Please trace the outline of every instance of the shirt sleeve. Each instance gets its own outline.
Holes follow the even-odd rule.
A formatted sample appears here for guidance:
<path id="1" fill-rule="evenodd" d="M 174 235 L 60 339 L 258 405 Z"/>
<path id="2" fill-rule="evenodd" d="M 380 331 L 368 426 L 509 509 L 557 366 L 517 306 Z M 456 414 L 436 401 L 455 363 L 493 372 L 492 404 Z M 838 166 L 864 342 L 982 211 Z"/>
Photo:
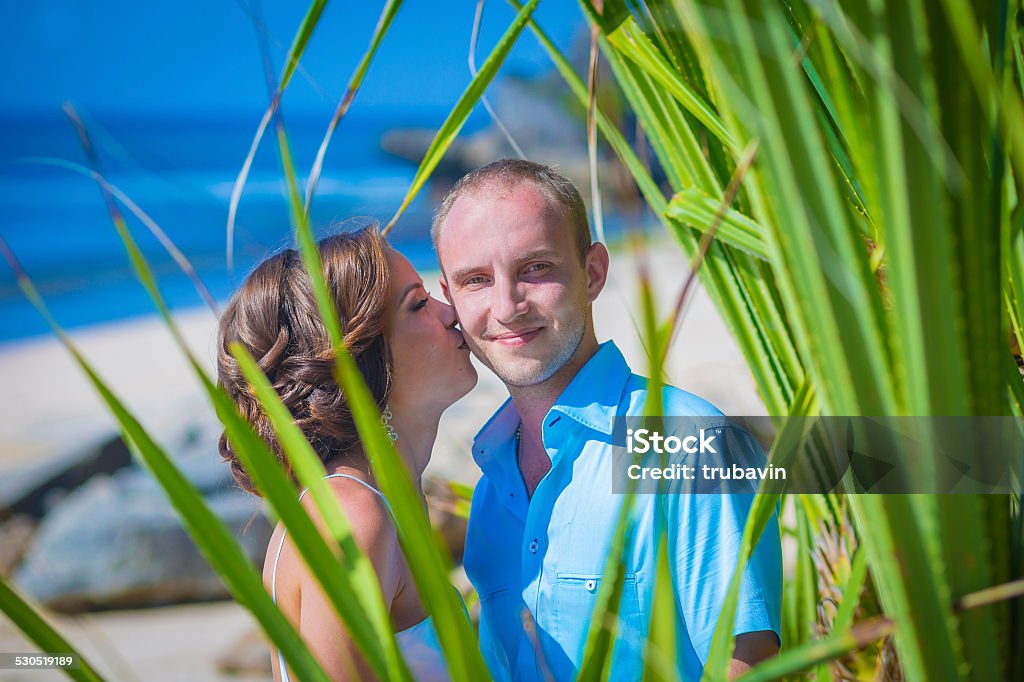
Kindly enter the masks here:
<path id="1" fill-rule="evenodd" d="M 663 500 L 677 604 L 691 643 L 703 666 L 706 662 L 713 634 L 738 560 L 745 523 L 755 499 L 753 484 L 750 493 L 666 493 Z M 782 580 L 781 542 L 776 508 L 772 514 L 742 576 L 733 634 L 765 630 L 773 630 L 781 643 L 781 602 Z M 750 434 L 734 425 L 720 429 L 720 463 L 766 461 L 763 451 Z"/>
<path id="2" fill-rule="evenodd" d="M 495 640 L 490 625 L 490 618 L 482 612 L 479 623 L 479 640 L 480 648 L 488 668 L 495 682 L 504 682 L 509 680 L 509 666 L 503 650 Z"/>

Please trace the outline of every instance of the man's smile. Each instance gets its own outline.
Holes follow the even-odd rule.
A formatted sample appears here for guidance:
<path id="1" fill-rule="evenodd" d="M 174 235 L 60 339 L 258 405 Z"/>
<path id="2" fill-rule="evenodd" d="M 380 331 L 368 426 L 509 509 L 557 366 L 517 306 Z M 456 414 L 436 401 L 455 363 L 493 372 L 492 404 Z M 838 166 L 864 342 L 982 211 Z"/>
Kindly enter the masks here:
<path id="1" fill-rule="evenodd" d="M 529 342 L 537 336 L 544 327 L 533 327 L 520 330 L 507 332 L 495 335 L 489 335 L 488 339 L 502 345 L 511 346 L 522 346 Z"/>

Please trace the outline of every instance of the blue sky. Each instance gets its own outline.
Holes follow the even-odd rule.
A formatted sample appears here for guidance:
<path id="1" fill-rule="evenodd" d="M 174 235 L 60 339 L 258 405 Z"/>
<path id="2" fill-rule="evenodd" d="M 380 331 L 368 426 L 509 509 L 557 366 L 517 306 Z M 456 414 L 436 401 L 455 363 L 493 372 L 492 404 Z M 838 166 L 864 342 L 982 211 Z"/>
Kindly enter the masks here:
<path id="1" fill-rule="evenodd" d="M 35 2 L 1 1 L 0 8 L 0 115 L 59 116 L 60 105 L 67 98 L 95 116 L 123 115 L 192 117 L 250 114 L 266 107 L 266 92 L 255 30 L 244 11 L 258 0 L 186 0 L 132 3 L 125 0 L 39 0 Z M 470 79 L 465 61 L 476 2 L 472 0 L 405 0 L 356 102 L 361 112 L 410 109 L 449 109 Z M 329 116 L 368 42 L 384 2 L 336 1 L 328 4 L 302 62 L 308 76 L 297 75 L 285 98 L 286 111 L 298 116 Z M 302 1 L 260 0 L 277 71 L 308 6 Z M 548 33 L 565 49 L 579 32 L 582 20 L 579 5 L 571 0 L 541 0 L 536 16 Z M 511 7 L 501 0 L 487 1 L 477 63 L 481 62 L 515 15 Z M 507 73 L 533 73 L 550 68 L 546 55 L 527 29 L 504 68 Z"/>

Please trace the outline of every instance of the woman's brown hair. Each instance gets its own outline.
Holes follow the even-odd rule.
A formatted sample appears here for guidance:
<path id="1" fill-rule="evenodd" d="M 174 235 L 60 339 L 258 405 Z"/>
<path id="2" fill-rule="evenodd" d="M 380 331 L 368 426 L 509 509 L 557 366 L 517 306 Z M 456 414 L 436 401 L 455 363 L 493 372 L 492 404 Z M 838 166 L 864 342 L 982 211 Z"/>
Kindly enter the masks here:
<path id="1" fill-rule="evenodd" d="M 258 404 L 228 347 L 233 342 L 239 342 L 252 354 L 324 464 L 344 455 L 361 453 L 357 431 L 346 399 L 333 378 L 334 354 L 313 293 L 311 282 L 300 255 L 291 248 L 261 262 L 233 295 L 221 318 L 218 336 L 217 361 L 218 380 L 243 415 L 287 467 L 270 422 Z M 379 407 L 386 404 L 391 385 L 392 366 L 385 330 L 390 284 L 385 242 L 375 225 L 331 236 L 318 243 L 325 279 L 332 294 L 349 352 L 353 357 Z M 244 490 L 258 494 L 225 432 L 219 439 L 219 454 L 230 463 L 233 477 Z"/>

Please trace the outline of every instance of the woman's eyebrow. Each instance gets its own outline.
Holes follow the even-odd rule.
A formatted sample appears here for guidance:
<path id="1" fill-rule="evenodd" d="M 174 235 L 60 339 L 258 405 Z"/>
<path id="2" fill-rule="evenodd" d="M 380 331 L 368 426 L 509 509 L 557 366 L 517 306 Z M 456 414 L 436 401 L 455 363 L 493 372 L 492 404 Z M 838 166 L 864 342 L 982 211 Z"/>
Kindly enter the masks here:
<path id="1" fill-rule="evenodd" d="M 410 292 L 422 287 L 422 282 L 415 282 L 406 286 L 400 295 L 399 302 L 403 302 Z"/>

